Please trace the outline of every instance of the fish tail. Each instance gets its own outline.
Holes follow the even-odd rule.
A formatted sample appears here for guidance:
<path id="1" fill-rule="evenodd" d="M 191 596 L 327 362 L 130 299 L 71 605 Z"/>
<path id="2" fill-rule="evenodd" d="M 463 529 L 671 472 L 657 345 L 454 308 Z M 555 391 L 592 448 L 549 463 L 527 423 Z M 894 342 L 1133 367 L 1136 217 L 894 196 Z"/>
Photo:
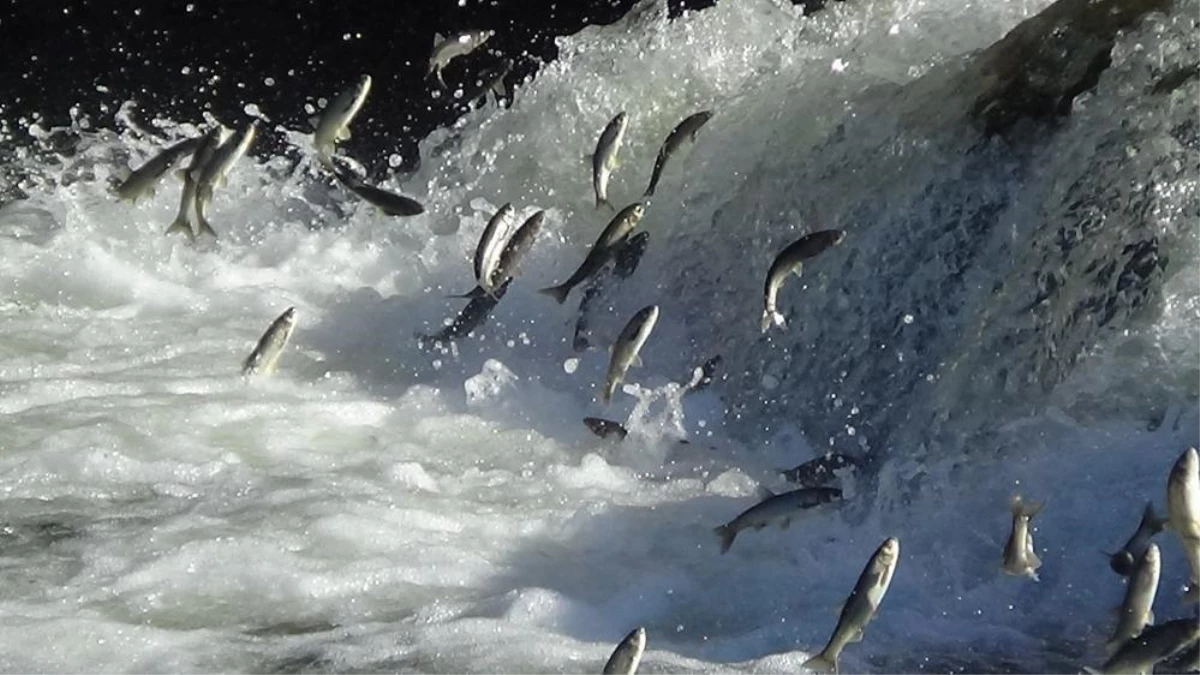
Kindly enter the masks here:
<path id="1" fill-rule="evenodd" d="M 738 533 L 737 530 L 729 525 L 723 525 L 716 527 L 713 531 L 720 539 L 720 550 L 721 554 L 725 554 L 731 548 Z"/>
<path id="2" fill-rule="evenodd" d="M 201 236 L 205 234 L 211 235 L 215 239 L 219 238 L 216 232 L 210 225 L 206 218 L 198 218 L 198 225 L 199 231 L 196 236 Z"/>
<path id="3" fill-rule="evenodd" d="M 786 328 L 786 321 L 784 316 L 777 311 L 769 310 L 764 310 L 761 321 L 761 329 L 762 333 L 767 333 L 772 324 L 782 328 Z"/>
<path id="4" fill-rule="evenodd" d="M 804 662 L 801 667 L 815 673 L 831 673 L 836 675 L 838 671 L 837 657 L 829 657 L 824 649 L 822 652 Z"/>
<path id="5" fill-rule="evenodd" d="M 168 236 L 176 232 L 181 232 L 187 235 L 190 240 L 195 240 L 195 236 L 190 223 L 186 217 L 177 217 L 165 231 L 164 235 Z"/>
<path id="6" fill-rule="evenodd" d="M 1142 518 L 1143 523 L 1145 523 L 1147 528 L 1151 533 L 1156 534 L 1162 531 L 1168 522 L 1168 518 L 1161 518 L 1157 515 L 1152 501 L 1148 501 L 1145 508 Z"/>
<path id="7" fill-rule="evenodd" d="M 1013 497 L 1011 503 L 1012 515 L 1019 517 L 1024 517 L 1030 520 L 1039 513 L 1045 504 L 1038 502 L 1025 502 L 1019 494 Z"/>
<path id="8" fill-rule="evenodd" d="M 571 287 L 565 284 L 557 286 L 539 289 L 539 293 L 550 296 L 556 300 L 558 304 L 563 304 L 570 293 Z"/>

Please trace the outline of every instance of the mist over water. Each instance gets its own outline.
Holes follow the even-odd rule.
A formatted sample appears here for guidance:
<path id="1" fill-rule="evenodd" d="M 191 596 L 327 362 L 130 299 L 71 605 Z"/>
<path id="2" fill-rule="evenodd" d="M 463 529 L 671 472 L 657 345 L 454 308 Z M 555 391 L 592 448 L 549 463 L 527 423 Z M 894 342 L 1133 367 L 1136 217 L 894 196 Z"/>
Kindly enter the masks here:
<path id="1" fill-rule="evenodd" d="M 1197 63 L 1197 2 L 1185 0 L 1119 37 L 1097 85 L 1074 100 L 1070 116 L 986 137 L 968 117 L 982 83 L 970 59 L 1048 2 L 841 2 L 810 18 L 768 0 L 730 2 L 668 22 L 663 8 L 643 3 L 622 21 L 560 40 L 561 57 L 518 90 L 509 110 L 489 104 L 422 141 L 420 169 L 383 185 L 422 201 L 425 215 L 392 219 L 347 194 L 314 166 L 309 130 L 279 129 L 295 147 L 283 156 L 244 158 L 210 209 L 221 240 L 196 247 L 161 235 L 178 208 L 177 179 L 135 206 L 112 197 L 109 183 L 165 145 L 130 127 L 128 110 L 78 113 L 71 129 L 7 128 L 0 146 L 0 412 L 0 669 L 7 671 L 596 672 L 629 629 L 645 624 L 650 642 L 641 672 L 792 672 L 825 642 L 865 560 L 887 535 L 903 541 L 900 563 L 880 615 L 843 656 L 844 671 L 1060 671 L 1098 664 L 1123 587 L 1098 551 L 1121 546 L 1149 498 L 1164 510 L 1165 476 L 1180 450 L 1200 438 L 1199 80 L 1161 92 L 1163 77 Z M 643 194 L 661 140 L 685 116 L 709 108 L 715 116 L 667 169 L 639 228 L 651 237 L 636 273 L 610 285 L 588 320 L 594 350 L 572 350 L 580 288 L 561 306 L 535 291 L 566 279 L 611 215 L 595 208 L 587 156 L 606 122 L 623 109 L 631 118 L 609 195 L 619 208 Z M 457 343 L 421 346 L 466 304 L 444 296 L 471 290 L 471 254 L 488 217 L 510 200 L 520 221 L 542 208 L 548 220 L 517 278 L 484 326 Z M 786 487 L 776 472 L 831 449 L 863 457 L 868 468 L 842 477 L 846 504 L 799 517 L 788 530 L 745 531 L 723 557 L 711 530 L 754 503 L 756 486 Z M 807 231 L 844 228 L 847 240 L 809 264 L 780 293 L 788 330 L 759 333 L 763 278 L 774 254 Z M 598 402 L 612 338 L 636 310 L 654 302 L 662 313 L 636 367 L 607 408 Z M 1013 492 L 1049 503 L 1034 522 L 1041 581 L 1006 577 L 999 570 Z M 238 368 L 268 324 L 293 305 L 299 325 L 275 377 L 242 379 Z M 1186 616 L 1178 597 L 1188 571 L 1177 540 L 1164 536 L 1160 618 Z M 619 420 L 631 430 L 623 443 L 596 439 L 579 421 L 588 414 Z M 719 353 L 723 361 L 711 388 L 684 395 L 691 368 Z M 152 125 L 168 139 L 199 133 L 200 118 Z"/>

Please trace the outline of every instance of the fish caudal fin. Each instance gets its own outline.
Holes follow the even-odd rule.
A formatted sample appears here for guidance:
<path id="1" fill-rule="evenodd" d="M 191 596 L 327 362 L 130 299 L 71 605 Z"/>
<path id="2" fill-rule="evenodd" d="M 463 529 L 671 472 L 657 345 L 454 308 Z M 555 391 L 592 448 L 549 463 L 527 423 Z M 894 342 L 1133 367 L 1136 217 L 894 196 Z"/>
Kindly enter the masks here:
<path id="1" fill-rule="evenodd" d="M 214 230 L 206 219 L 200 218 L 202 219 L 198 219 L 198 227 L 199 231 L 196 236 L 202 236 L 206 234 L 210 235 L 215 239 L 219 238 L 215 230 Z"/>
<path id="2" fill-rule="evenodd" d="M 1011 502 L 1011 509 L 1014 516 L 1031 519 L 1037 515 L 1042 509 L 1044 505 L 1042 502 L 1025 502 L 1020 495 L 1015 495 Z"/>
<path id="3" fill-rule="evenodd" d="M 724 554 L 731 548 L 738 533 L 736 529 L 728 525 L 723 525 L 714 528 L 714 532 L 720 539 L 720 553 Z"/>
<path id="4" fill-rule="evenodd" d="M 556 300 L 558 304 L 563 304 L 570 292 L 571 287 L 566 285 L 557 286 L 539 289 L 539 293 L 550 296 Z"/>
<path id="5" fill-rule="evenodd" d="M 762 333 L 767 333 L 772 324 L 773 324 L 781 328 L 786 328 L 786 321 L 783 315 L 777 311 L 768 311 L 763 312 L 761 323 L 761 329 Z"/>
<path id="6" fill-rule="evenodd" d="M 186 218 L 176 218 L 169 227 L 165 230 L 164 235 L 168 236 L 176 232 L 180 232 L 185 234 L 191 240 L 195 240 L 195 235 L 190 224 Z"/>
<path id="7" fill-rule="evenodd" d="M 815 673 L 829 673 L 834 674 L 838 673 L 837 659 L 828 657 L 823 650 L 821 653 L 809 659 L 802 664 L 801 667 Z"/>

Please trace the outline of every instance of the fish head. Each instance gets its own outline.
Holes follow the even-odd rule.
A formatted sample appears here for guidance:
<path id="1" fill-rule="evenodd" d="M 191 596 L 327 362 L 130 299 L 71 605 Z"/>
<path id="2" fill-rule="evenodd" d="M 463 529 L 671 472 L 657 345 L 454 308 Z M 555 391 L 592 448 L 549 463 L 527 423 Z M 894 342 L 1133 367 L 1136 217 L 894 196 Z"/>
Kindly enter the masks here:
<path id="1" fill-rule="evenodd" d="M 297 311 L 295 307 L 289 307 L 283 314 L 281 318 L 288 323 L 294 323 L 297 318 Z"/>
<path id="2" fill-rule="evenodd" d="M 879 549 L 879 560 L 884 564 L 889 566 L 893 564 L 898 557 L 900 549 L 900 544 L 898 539 L 894 537 L 888 537 L 881 545 Z"/>
<path id="3" fill-rule="evenodd" d="M 629 207 L 628 217 L 632 219 L 635 222 L 640 221 L 645 212 L 645 206 L 640 203 L 635 203 Z"/>
<path id="4" fill-rule="evenodd" d="M 833 244 L 836 245 L 840 244 L 844 240 L 846 233 L 844 230 L 837 230 L 833 240 Z"/>

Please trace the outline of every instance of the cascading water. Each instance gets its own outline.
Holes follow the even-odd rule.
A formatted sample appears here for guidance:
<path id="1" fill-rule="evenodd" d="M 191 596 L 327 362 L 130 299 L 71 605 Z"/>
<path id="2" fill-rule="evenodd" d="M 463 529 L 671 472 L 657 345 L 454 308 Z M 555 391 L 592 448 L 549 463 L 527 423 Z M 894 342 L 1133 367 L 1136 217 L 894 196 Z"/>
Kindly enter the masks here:
<path id="1" fill-rule="evenodd" d="M 311 163 L 307 133 L 279 128 L 295 149 L 239 163 L 210 211 L 220 242 L 195 248 L 161 234 L 178 206 L 177 180 L 137 206 L 113 200 L 110 182 L 164 145 L 135 129 L 128 111 L 78 109 L 70 129 L 46 129 L 31 119 L 0 130 L 0 312 L 0 406 L 8 423 L 0 447 L 0 669 L 35 671 L 281 670 L 285 671 L 594 672 L 632 626 L 649 629 L 644 672 L 793 671 L 826 639 L 865 559 L 885 536 L 900 537 L 904 551 L 881 614 L 842 660 L 848 670 L 1054 670 L 1098 664 L 1121 585 L 1097 551 L 1121 544 L 1148 498 L 1163 508 L 1165 475 L 1177 453 L 1200 436 L 1199 126 L 1195 0 L 1149 14 L 1101 50 L 1111 60 L 1055 120 L 1006 117 L 979 103 L 994 87 L 1004 50 L 982 51 L 1049 3 L 864 0 L 835 4 L 812 18 L 769 0 L 729 2 L 669 22 L 661 5 L 642 3 L 624 20 L 560 40 L 561 57 L 518 90 L 510 110 L 487 105 L 422 141 L 422 166 L 395 187 L 423 201 L 426 214 L 397 220 L 346 197 Z M 636 273 L 611 284 L 587 322 L 596 350 L 572 350 L 579 290 L 561 307 L 535 290 L 566 279 L 610 214 L 594 209 L 587 155 L 607 120 L 624 109 L 631 121 L 609 193 L 619 207 L 642 195 L 660 142 L 680 119 L 703 108 L 715 111 L 694 145 L 672 160 L 639 228 L 651 238 Z M 782 485 L 776 471 L 830 448 L 868 459 L 866 469 L 844 478 L 847 506 L 798 519 L 788 531 L 745 532 L 723 557 L 710 530 L 752 504 L 755 484 Z M 518 277 L 484 326 L 453 345 L 421 343 L 463 307 L 475 242 L 493 210 L 511 200 L 520 219 L 545 208 L 548 222 Z M 789 328 L 760 334 L 762 280 L 775 253 L 805 232 L 844 228 L 847 240 L 806 266 L 780 293 Z M 642 359 L 606 409 L 596 401 L 611 339 L 634 311 L 653 302 L 663 310 Z M 1035 522 L 1042 581 L 1005 577 L 998 571 L 1012 492 L 1049 502 Z M 238 367 L 268 322 L 295 305 L 300 325 L 275 377 L 243 380 Z M 1160 617 L 1183 616 L 1176 593 L 1188 574 L 1178 543 L 1165 537 Z M 614 418 L 630 427 L 626 442 L 599 441 L 578 422 L 585 414 Z M 711 388 L 685 395 L 690 368 L 719 353 L 723 363 Z M 1064 60 L 1052 72 L 1072 76 L 1079 44 L 1040 45 Z M 198 134 L 199 120 L 154 122 L 168 138 Z"/>

